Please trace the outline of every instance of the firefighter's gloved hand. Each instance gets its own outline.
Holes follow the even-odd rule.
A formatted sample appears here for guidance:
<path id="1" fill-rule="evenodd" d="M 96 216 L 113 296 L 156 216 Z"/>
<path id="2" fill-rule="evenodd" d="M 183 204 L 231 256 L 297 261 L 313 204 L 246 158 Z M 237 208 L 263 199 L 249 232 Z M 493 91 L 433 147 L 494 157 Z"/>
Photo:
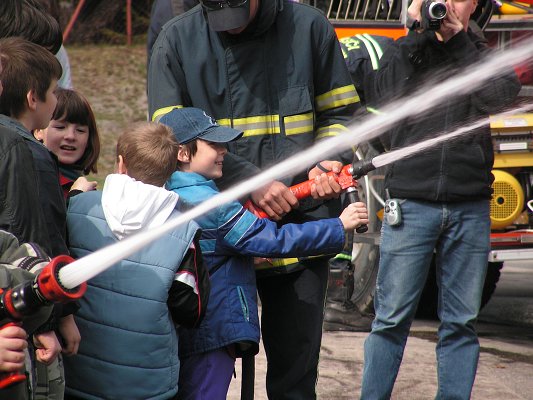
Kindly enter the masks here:
<path id="1" fill-rule="evenodd" d="M 260 207 L 263 211 L 267 213 L 268 217 L 273 220 L 278 221 L 293 209 L 298 207 L 299 203 L 296 197 L 289 189 L 286 185 L 278 181 L 275 181 L 251 193 L 251 198 L 253 202 Z"/>
<path id="2" fill-rule="evenodd" d="M 339 197 L 342 192 L 342 188 L 333 177 L 325 175 L 327 172 L 332 171 L 339 174 L 343 166 L 341 162 L 325 160 L 320 162 L 313 168 L 309 172 L 308 176 L 310 180 L 315 180 L 311 186 L 311 196 L 315 199 L 320 199 L 325 200 Z"/>

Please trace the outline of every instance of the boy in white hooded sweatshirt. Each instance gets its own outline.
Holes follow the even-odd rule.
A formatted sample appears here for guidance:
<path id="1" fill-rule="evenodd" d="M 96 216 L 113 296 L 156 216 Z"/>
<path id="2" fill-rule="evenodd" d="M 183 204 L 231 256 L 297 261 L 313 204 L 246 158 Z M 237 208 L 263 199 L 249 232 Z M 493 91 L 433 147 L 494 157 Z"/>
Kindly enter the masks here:
<path id="1" fill-rule="evenodd" d="M 66 399 L 120 398 L 125 399 L 170 399 L 176 394 L 179 374 L 178 343 L 174 322 L 179 322 L 180 288 L 184 280 L 178 268 L 185 263 L 193 273 L 202 261 L 197 243 L 198 227 L 192 220 L 185 226 L 180 226 L 88 282 L 88 290 L 81 302 L 76 319 L 82 338 L 77 356 L 65 358 Z M 108 175 L 102 192 L 94 191 L 79 194 L 70 199 L 67 219 L 71 253 L 75 258 L 83 256 L 138 232 L 160 226 L 177 213 L 175 209 L 180 196 L 162 187 L 176 167 L 178 144 L 169 128 L 159 123 L 137 123 L 118 138 L 116 174 Z M 197 281 L 191 283 L 196 290 Z"/>

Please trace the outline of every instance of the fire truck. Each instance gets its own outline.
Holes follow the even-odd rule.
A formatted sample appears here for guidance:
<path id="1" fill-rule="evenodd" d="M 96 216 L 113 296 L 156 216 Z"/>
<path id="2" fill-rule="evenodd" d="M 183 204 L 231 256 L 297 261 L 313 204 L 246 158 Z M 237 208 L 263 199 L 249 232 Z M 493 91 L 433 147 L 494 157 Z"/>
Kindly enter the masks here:
<path id="1" fill-rule="evenodd" d="M 488 302 L 496 287 L 504 262 L 512 260 L 533 260 L 533 113 L 507 117 L 496 115 L 491 117 L 491 129 L 495 154 L 493 196 L 491 203 L 491 250 L 488 261 L 488 271 L 482 301 L 482 306 Z M 395 39 L 406 34 L 405 23 L 402 16 L 406 14 L 407 1 L 397 0 L 315 0 L 311 4 L 323 10 L 334 26 L 341 42 L 358 40 L 363 45 L 368 44 L 374 35 L 389 37 Z M 356 235 L 352 257 L 354 279 L 351 300 L 362 313 L 373 313 L 373 301 L 375 281 L 379 262 L 379 236 L 384 198 L 383 187 L 384 169 L 377 169 L 360 180 L 360 196 L 366 201 L 370 216 L 369 231 L 363 235 Z M 491 46 L 497 48 L 509 48 L 519 40 L 533 40 L 533 0 L 510 1 L 506 0 L 480 0 L 478 7 L 472 17 L 473 22 L 483 31 Z M 423 317 L 432 317 L 436 316 L 437 290 L 434 266 L 430 273 L 420 302 L 418 314 Z M 533 103 L 533 65 L 515 65 L 515 71 L 523 84 L 518 101 Z M 370 145 L 359 148 L 357 155 L 360 159 L 370 159 L 384 150 Z"/>

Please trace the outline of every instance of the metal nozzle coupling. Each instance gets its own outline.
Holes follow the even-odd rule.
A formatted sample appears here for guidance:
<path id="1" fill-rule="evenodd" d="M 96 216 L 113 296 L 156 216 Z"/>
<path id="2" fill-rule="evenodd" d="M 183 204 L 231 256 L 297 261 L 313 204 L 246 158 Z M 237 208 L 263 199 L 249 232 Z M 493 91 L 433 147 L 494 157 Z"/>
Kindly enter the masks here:
<path id="1" fill-rule="evenodd" d="M 351 170 L 351 174 L 353 178 L 354 179 L 358 179 L 372 171 L 376 169 L 377 168 L 373 165 L 372 160 L 360 160 L 353 163 L 352 162 Z"/>

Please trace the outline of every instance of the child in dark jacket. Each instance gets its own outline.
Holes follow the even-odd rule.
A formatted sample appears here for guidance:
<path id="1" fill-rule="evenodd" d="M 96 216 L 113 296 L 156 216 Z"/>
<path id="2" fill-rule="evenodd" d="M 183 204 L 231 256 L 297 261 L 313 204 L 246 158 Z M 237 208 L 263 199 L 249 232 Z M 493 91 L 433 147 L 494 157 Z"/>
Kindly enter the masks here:
<path id="1" fill-rule="evenodd" d="M 235 201 L 218 207 L 197 219 L 202 231 L 200 244 L 211 278 L 211 293 L 206 315 L 198 329 L 180 329 L 180 354 L 181 366 L 178 399 L 209 399 L 214 400 L 226 398 L 236 358 L 258 353 L 259 325 L 253 257 L 298 257 L 337 253 L 342 250 L 346 231 L 353 230 L 360 225 L 368 223 L 366 206 L 360 202 L 348 206 L 340 217 L 297 224 L 288 224 L 278 227 L 274 221 L 258 218 Z M 180 144 L 178 155 L 178 171 L 174 172 L 166 186 L 180 195 L 180 201 L 187 207 L 195 206 L 215 196 L 218 190 L 213 180 L 222 177 L 222 167 L 226 150 L 225 144 L 240 137 L 243 133 L 230 128 L 220 126 L 202 110 L 195 108 L 174 109 L 159 121 L 171 127 Z"/>
<path id="2" fill-rule="evenodd" d="M 57 104 L 55 92 L 62 70 L 58 61 L 51 52 L 38 45 L 17 37 L 0 39 L 0 58 L 2 65 L 1 79 L 4 90 L 0 99 L 0 125 L 17 132 L 24 141 L 31 152 L 37 180 L 38 198 L 33 200 L 40 206 L 45 220 L 48 239 L 48 243 L 39 243 L 51 257 L 69 253 L 66 243 L 66 212 L 65 203 L 60 185 L 57 162 L 54 155 L 32 135 L 33 130 L 47 128 Z M 38 349 L 46 340 L 51 345 L 45 355 L 41 356 L 42 351 L 37 353 L 37 379 L 38 387 L 48 387 L 62 395 L 64 390 L 61 364 L 57 359 L 62 348 L 55 332 L 57 330 L 63 338 L 65 351 L 69 354 L 75 353 L 80 339 L 72 315 L 73 309 L 69 308 L 55 307 L 54 316 L 48 325 L 43 327 L 37 332 L 35 341 Z M 49 394 L 47 389 L 41 398 L 46 398 Z"/>

